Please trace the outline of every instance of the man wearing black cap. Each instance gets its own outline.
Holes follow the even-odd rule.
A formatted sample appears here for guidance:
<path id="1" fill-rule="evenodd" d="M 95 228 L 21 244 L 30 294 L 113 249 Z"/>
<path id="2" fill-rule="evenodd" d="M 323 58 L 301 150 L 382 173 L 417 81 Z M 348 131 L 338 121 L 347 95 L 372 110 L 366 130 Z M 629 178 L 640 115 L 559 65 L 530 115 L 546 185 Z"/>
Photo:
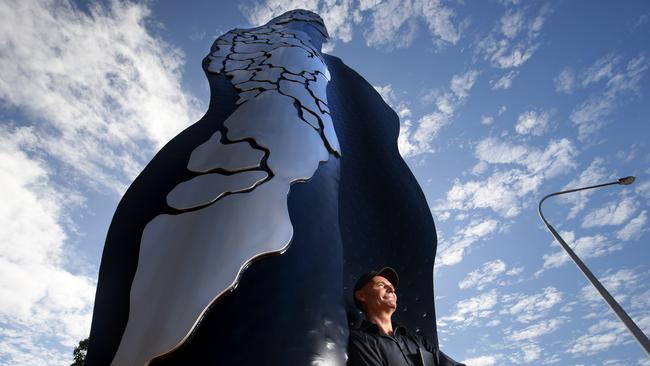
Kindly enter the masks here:
<path id="1" fill-rule="evenodd" d="M 364 314 L 365 318 L 358 328 L 351 329 L 348 348 L 348 366 L 461 366 L 465 366 L 452 360 L 425 339 L 411 332 L 401 325 L 392 322 L 392 315 L 397 307 L 397 296 L 395 290 L 399 282 L 399 278 L 395 270 L 388 266 L 378 271 L 371 271 L 360 276 L 354 288 L 353 293 L 355 304 Z"/>

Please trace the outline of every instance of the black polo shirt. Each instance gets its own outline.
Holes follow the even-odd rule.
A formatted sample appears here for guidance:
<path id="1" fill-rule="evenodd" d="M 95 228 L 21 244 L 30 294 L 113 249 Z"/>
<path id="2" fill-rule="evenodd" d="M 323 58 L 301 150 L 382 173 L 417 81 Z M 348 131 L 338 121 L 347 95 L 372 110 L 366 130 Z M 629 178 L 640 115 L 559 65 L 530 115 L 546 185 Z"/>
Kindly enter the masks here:
<path id="1" fill-rule="evenodd" d="M 348 366 L 422 366 L 419 348 L 437 355 L 436 348 L 429 344 L 425 339 L 410 332 L 403 326 L 393 323 L 393 334 L 389 335 L 382 333 L 377 325 L 364 319 L 358 328 L 350 330 L 350 335 L 348 347 Z"/>

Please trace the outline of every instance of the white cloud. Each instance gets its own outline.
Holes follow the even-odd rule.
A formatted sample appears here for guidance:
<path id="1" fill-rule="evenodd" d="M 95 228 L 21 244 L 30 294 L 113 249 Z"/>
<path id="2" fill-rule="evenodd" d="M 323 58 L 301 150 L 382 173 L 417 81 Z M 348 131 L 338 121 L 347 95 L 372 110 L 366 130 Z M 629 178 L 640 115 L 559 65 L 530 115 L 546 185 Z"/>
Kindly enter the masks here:
<path id="1" fill-rule="evenodd" d="M 481 290 L 493 282 L 502 275 L 515 276 L 520 274 L 523 269 L 524 268 L 518 267 L 508 270 L 506 265 L 502 260 L 498 259 L 496 260 L 484 263 L 481 268 L 475 270 L 469 273 L 464 279 L 459 282 L 459 288 L 463 289 L 475 287 L 479 290 Z M 500 280 L 499 284 L 504 284 L 506 283 Z"/>
<path id="2" fill-rule="evenodd" d="M 646 181 L 638 184 L 635 189 L 635 192 L 640 195 L 646 198 L 646 199 L 650 199 L 650 181 Z"/>
<path id="3" fill-rule="evenodd" d="M 490 317 L 494 313 L 493 309 L 497 303 L 498 296 L 496 290 L 492 290 L 478 296 L 459 301 L 456 305 L 456 311 L 451 315 L 438 318 L 438 327 L 445 327 L 450 322 L 454 323 L 454 326 L 467 326 L 476 324 L 481 319 Z"/>
<path id="4" fill-rule="evenodd" d="M 600 233 L 593 236 L 585 236 L 576 239 L 574 232 L 570 231 L 563 232 L 560 235 L 581 259 L 600 257 L 622 249 L 622 244 L 618 243 L 613 243 Z M 547 254 L 543 255 L 544 263 L 543 268 L 554 268 L 559 267 L 570 261 L 570 258 L 562 248 L 560 250 L 551 254 Z M 559 243 L 553 242 L 554 247 L 559 247 Z"/>
<path id="5" fill-rule="evenodd" d="M 494 117 L 490 116 L 481 116 L 481 124 L 488 125 L 490 125 L 494 123 Z"/>
<path id="6" fill-rule="evenodd" d="M 424 22 L 430 31 L 434 45 L 441 46 L 447 44 L 455 44 L 460 40 L 463 24 L 455 24 L 455 12 L 449 7 L 444 5 L 438 0 L 410 0 L 404 1 L 390 0 L 386 1 L 364 0 L 357 2 L 349 0 L 268 0 L 249 6 L 240 6 L 242 14 L 254 25 L 260 25 L 287 11 L 299 8 L 310 10 L 319 14 L 323 19 L 330 35 L 335 41 L 350 42 L 353 37 L 353 24 L 361 24 L 365 30 L 364 36 L 368 46 L 380 48 L 397 48 L 408 47 L 412 42 L 419 27 L 419 22 Z"/>
<path id="7" fill-rule="evenodd" d="M 524 23 L 525 19 L 523 11 L 519 10 L 508 9 L 505 15 L 500 19 L 501 27 L 500 29 L 503 35 L 511 39 L 515 37 L 524 27 Z"/>
<path id="8" fill-rule="evenodd" d="M 494 356 L 478 356 L 480 357 L 469 358 L 462 361 L 462 363 L 468 366 L 492 366 L 496 364 L 498 359 Z"/>
<path id="9" fill-rule="evenodd" d="M 416 5 L 413 1 L 400 1 L 392 0 L 390 1 L 379 2 L 362 13 L 368 13 L 367 17 L 370 23 L 363 35 L 366 40 L 366 44 L 371 47 L 384 48 L 401 48 L 408 47 L 412 42 L 418 28 L 417 20 L 414 16 L 418 11 Z"/>
<path id="10" fill-rule="evenodd" d="M 421 151 L 422 147 L 410 137 L 414 134 L 414 130 L 412 118 L 412 112 L 409 103 L 402 99 L 396 96 L 391 84 L 382 86 L 373 86 L 377 92 L 381 95 L 385 102 L 397 113 L 400 120 L 400 130 L 398 138 L 398 149 L 403 157 L 411 156 L 425 151 Z M 424 119 L 429 118 L 428 116 L 423 116 L 418 123 L 422 123 Z M 434 134 L 438 134 L 436 130 Z"/>
<path id="11" fill-rule="evenodd" d="M 446 201 L 442 207 L 446 209 L 469 210 L 477 208 L 489 208 L 506 218 L 510 218 L 519 214 L 521 210 L 518 193 L 513 190 L 513 182 L 523 181 L 523 172 L 516 170 L 511 170 L 504 172 L 496 172 L 483 181 L 471 181 L 464 183 L 457 183 L 447 192 Z"/>
<path id="12" fill-rule="evenodd" d="M 437 218 L 439 221 L 443 221 L 443 222 L 449 219 L 451 215 L 450 212 L 441 212 L 443 213 L 438 214 Z"/>
<path id="13" fill-rule="evenodd" d="M 603 360 L 603 366 L 627 366 L 626 364 L 619 360 L 613 359 L 609 359 L 607 360 Z"/>
<path id="14" fill-rule="evenodd" d="M 462 280 L 458 284 L 460 289 L 475 287 L 479 290 L 481 290 L 488 284 L 495 280 L 500 275 L 506 271 L 506 264 L 500 260 L 496 260 L 484 263 L 481 268 L 471 272 Z"/>
<path id="15" fill-rule="evenodd" d="M 551 114 L 550 112 L 530 110 L 523 113 L 519 116 L 515 128 L 517 133 L 522 135 L 529 134 L 537 136 L 541 136 L 547 131 L 550 118 Z"/>
<path id="16" fill-rule="evenodd" d="M 435 36 L 434 41 L 435 44 L 440 45 L 444 42 L 445 43 L 455 44 L 460 40 L 462 31 L 466 24 L 463 20 L 459 25 L 454 24 L 455 13 L 450 7 L 442 5 L 441 1 L 418 0 L 416 2 L 421 10 L 422 16 L 427 24 L 430 31 Z"/>
<path id="17" fill-rule="evenodd" d="M 571 114 L 570 119 L 574 125 L 578 127 L 578 138 L 582 141 L 586 140 L 587 137 L 601 128 L 605 125 L 605 118 L 614 110 L 613 101 L 611 98 L 603 98 L 601 95 L 596 97 L 593 97 L 579 105 Z"/>
<path id="18" fill-rule="evenodd" d="M 477 158 L 490 164 L 514 164 L 520 167 L 497 171 L 484 180 L 479 181 L 473 180 L 463 183 L 457 181 L 447 193 L 445 201 L 435 206 L 434 211 L 455 209 L 460 210 L 469 210 L 479 208 L 490 208 L 505 218 L 511 218 L 519 214 L 524 204 L 524 198 L 531 193 L 536 192 L 544 180 L 569 171 L 575 167 L 577 152 L 572 143 L 568 139 L 552 140 L 544 150 L 537 149 L 500 140 L 492 137 L 480 141 L 475 150 L 475 154 Z"/>
<path id="19" fill-rule="evenodd" d="M 531 345 L 527 345 L 522 348 L 523 356 L 522 360 L 520 360 L 524 363 L 527 363 L 532 362 L 538 359 L 541 353 L 541 348 L 538 346 L 534 344 L 529 344 Z"/>
<path id="20" fill-rule="evenodd" d="M 331 1 L 307 0 L 268 0 L 268 1 L 257 3 L 250 7 L 246 6 L 240 7 L 242 13 L 250 23 L 256 26 L 263 25 L 273 18 L 278 16 L 288 11 L 296 9 L 304 9 L 316 12 L 323 18 L 330 35 L 334 40 L 339 40 L 346 43 L 352 40 L 352 27 L 354 22 L 359 20 L 354 18 L 361 15 L 355 14 L 351 0 Z"/>
<path id="21" fill-rule="evenodd" d="M 643 274 L 638 271 L 624 268 L 613 272 L 610 269 L 603 277 L 598 279 L 603 285 L 617 300 L 620 303 L 628 298 L 628 295 L 638 288 L 643 276 Z M 603 305 L 602 298 L 590 283 L 582 288 L 580 293 L 582 300 L 587 301 L 596 302 L 598 306 Z"/>
<path id="22" fill-rule="evenodd" d="M 506 69 L 520 67 L 531 58 L 537 47 L 537 45 L 530 45 L 526 46 L 522 45 L 511 46 L 507 41 L 503 40 L 497 43 L 497 42 L 491 39 L 485 39 L 481 48 L 485 49 L 486 57 L 491 63 L 495 67 Z"/>
<path id="23" fill-rule="evenodd" d="M 492 164 L 507 164 L 519 162 L 529 153 L 529 149 L 525 146 L 512 144 L 506 141 L 501 141 L 496 138 L 489 137 L 480 141 L 475 150 L 476 157 L 480 160 Z"/>
<path id="24" fill-rule="evenodd" d="M 646 311 L 650 308 L 650 289 L 643 292 L 637 293 L 632 295 L 630 300 L 630 304 L 631 309 L 637 310 Z"/>
<path id="25" fill-rule="evenodd" d="M 586 86 L 607 79 L 604 87 L 601 92 L 592 95 L 584 102 L 577 106 L 571 114 L 570 120 L 578 129 L 578 139 L 584 141 L 591 135 L 608 123 L 611 115 L 618 103 L 618 99 L 627 92 L 634 92 L 638 93 L 641 80 L 649 66 L 647 59 L 642 55 L 633 58 L 624 66 L 618 66 L 622 57 L 610 54 L 595 62 L 583 75 L 582 85 Z"/>
<path id="26" fill-rule="evenodd" d="M 629 163 L 633 161 L 636 157 L 636 156 L 639 151 L 639 145 L 637 144 L 632 144 L 631 146 L 627 146 L 625 150 L 618 150 L 616 153 L 616 158 L 625 163 Z"/>
<path id="27" fill-rule="evenodd" d="M 616 237 L 620 240 L 626 241 L 640 238 L 641 236 L 647 229 L 646 227 L 647 217 L 646 211 L 644 210 L 636 217 L 629 222 L 622 228 L 616 233 Z"/>
<path id="28" fill-rule="evenodd" d="M 577 165 L 576 159 L 578 152 L 570 140 L 564 138 L 559 140 L 551 140 L 544 150 L 534 149 L 530 149 L 528 154 L 524 160 L 524 164 L 529 172 L 542 176 L 546 179 L 554 177 L 560 174 L 566 173 L 574 169 Z"/>
<path id="29" fill-rule="evenodd" d="M 0 129 L 0 185 L 6 195 L 0 208 L 0 259 L 0 326 L 3 330 L 3 335 L 0 339 L 0 349 L 10 364 L 49 364 L 53 362 L 62 362 L 69 356 L 59 351 L 66 347 L 70 348 L 88 335 L 95 287 L 94 280 L 89 277 L 69 271 L 65 259 L 69 253 L 64 245 L 67 235 L 60 221 L 64 216 L 63 208 L 78 198 L 67 196 L 53 187 L 50 178 L 52 172 L 43 161 L 31 157 L 23 150 L 34 138 L 29 128 L 11 130 L 4 127 Z"/>
<path id="30" fill-rule="evenodd" d="M 448 91 L 436 91 L 427 95 L 424 99 L 430 99 L 435 102 L 436 110 L 419 118 L 417 126 L 412 123 L 404 123 L 401 128 L 398 143 L 401 155 L 407 157 L 434 151 L 431 146 L 432 140 L 436 137 L 442 128 L 452 122 L 457 108 L 463 104 L 475 82 L 479 74 L 477 70 L 470 70 L 452 77 Z"/>
<path id="31" fill-rule="evenodd" d="M 523 345 L 517 345 L 516 350 L 512 353 L 508 357 L 512 362 L 520 364 L 529 364 L 536 360 L 540 357 L 542 349 L 536 344 L 527 344 Z"/>
<path id="32" fill-rule="evenodd" d="M 401 99 L 396 96 L 391 84 L 388 84 L 383 86 L 373 86 L 377 92 L 381 95 L 385 102 L 397 113 L 401 120 L 410 117 L 412 113 L 408 103 Z"/>
<path id="33" fill-rule="evenodd" d="M 436 264 L 438 267 L 455 265 L 461 262 L 467 249 L 475 243 L 493 232 L 498 228 L 498 221 L 490 219 L 484 220 L 476 220 L 472 222 L 465 228 L 457 231 L 453 236 L 450 241 L 445 240 L 441 240 L 436 257 Z"/>
<path id="34" fill-rule="evenodd" d="M 622 343 L 629 337 L 625 328 L 621 322 L 616 319 L 616 321 L 608 320 L 603 320 L 589 328 L 587 334 L 580 336 L 570 343 L 567 352 L 578 356 L 583 356 L 592 355 L 606 350 Z"/>
<path id="35" fill-rule="evenodd" d="M 490 82 L 492 85 L 492 89 L 494 90 L 498 90 L 500 89 L 505 90 L 509 89 L 512 85 L 514 78 L 518 75 L 518 71 L 510 71 L 504 75 L 500 78 L 495 80 L 491 80 Z"/>
<path id="36" fill-rule="evenodd" d="M 500 314 L 508 314 L 514 317 L 516 321 L 523 323 L 529 323 L 545 316 L 547 311 L 562 301 L 562 293 L 553 287 L 546 287 L 542 292 L 530 295 L 518 294 L 503 295 L 502 301 L 505 305 Z"/>
<path id="37" fill-rule="evenodd" d="M 3 51 L 0 55 L 0 101 L 21 123 L 4 121 L 0 131 L 0 184 L 8 195 L 0 209 L 0 323 L 2 334 L 0 348 L 4 361 L 13 364 L 65 364 L 70 358 L 70 349 L 88 335 L 95 289 L 95 275 L 80 272 L 76 267 L 87 265 L 78 261 L 72 264 L 68 258 L 76 258 L 68 241 L 68 234 L 76 230 L 68 214 L 84 203 L 78 190 L 89 187 L 112 194 L 121 193 L 157 149 L 199 116 L 198 101 L 184 93 L 181 83 L 182 54 L 159 38 L 150 35 L 145 25 L 150 10 L 143 4 L 112 2 L 107 6 L 91 5 L 86 13 L 70 2 L 47 1 L 5 1 L 0 3 L 0 16 L 3 20 L 0 35 Z"/>
<path id="38" fill-rule="evenodd" d="M 616 237 L 621 240 L 627 241 L 628 240 L 634 240 L 640 238 L 643 233 L 648 230 L 647 229 L 645 224 L 647 220 L 646 210 L 644 210 L 636 217 L 631 220 L 620 230 L 616 232 Z"/>
<path id="39" fill-rule="evenodd" d="M 475 70 L 471 70 L 461 74 L 454 75 L 450 83 L 450 88 L 454 95 L 457 100 L 461 100 L 467 97 L 469 92 L 475 83 L 476 79 L 478 76 L 479 72 Z"/>
<path id="40" fill-rule="evenodd" d="M 510 332 L 510 333 L 506 338 L 512 341 L 526 341 L 535 339 L 547 334 L 551 333 L 558 329 L 560 325 L 564 322 L 561 318 L 554 318 L 552 319 L 542 320 L 532 325 L 527 327 L 520 330 Z"/>
<path id="41" fill-rule="evenodd" d="M 0 14 L 6 25 L 0 29 L 0 43 L 4 45 L 0 58 L 0 66 L 3 76 L 0 85 L 0 98 L 5 104 L 18 109 L 39 129 L 34 130 L 39 148 L 58 159 L 83 179 L 101 189 L 121 193 L 155 151 L 183 128 L 200 117 L 196 101 L 185 94 L 181 86 L 181 67 L 184 59 L 178 50 L 148 33 L 144 23 L 150 11 L 143 5 L 129 3 L 113 2 L 109 9 L 99 6 L 90 6 L 90 14 L 86 14 L 67 2 L 49 1 L 5 1 L 0 4 Z"/>
<path id="42" fill-rule="evenodd" d="M 575 76 L 573 72 L 570 68 L 564 68 L 556 78 L 554 78 L 555 86 L 557 92 L 563 92 L 561 93 L 571 94 L 573 91 L 575 83 Z"/>
<path id="43" fill-rule="evenodd" d="M 474 175 L 480 175 L 484 173 L 488 170 L 489 166 L 490 165 L 486 162 L 484 161 L 480 161 L 473 167 L 472 168 L 471 173 Z"/>
<path id="44" fill-rule="evenodd" d="M 594 62 L 582 75 L 582 79 L 581 83 L 584 88 L 590 84 L 595 83 L 604 79 L 609 79 L 613 76 L 614 72 L 614 67 L 621 61 L 621 57 L 614 54 L 609 54 Z"/>
<path id="45" fill-rule="evenodd" d="M 561 189 L 565 190 L 588 186 L 596 184 L 603 183 L 608 177 L 607 171 L 604 167 L 604 159 L 600 158 L 595 158 L 585 170 L 581 172 L 578 178 L 571 181 Z M 586 190 L 561 196 L 561 199 L 565 202 L 572 204 L 572 206 L 568 215 L 568 218 L 574 218 L 579 212 L 583 210 L 589 200 L 589 197 L 593 194 L 594 190 Z"/>
<path id="46" fill-rule="evenodd" d="M 393 48 L 391 47 L 405 47 L 410 45 L 418 28 L 418 21 L 421 20 L 425 22 L 431 33 L 434 44 L 440 46 L 447 44 L 455 44 L 460 40 L 463 24 L 458 25 L 454 23 L 455 13 L 450 7 L 444 5 L 438 0 L 431 1 L 423 0 L 410 0 L 406 1 L 390 0 L 381 2 L 371 2 L 360 8 L 364 16 L 370 19 L 370 23 L 364 35 L 369 46 Z"/>
<path id="47" fill-rule="evenodd" d="M 475 156 L 480 160 L 492 164 L 514 164 L 522 166 L 530 173 L 540 174 L 544 177 L 552 177 L 557 175 L 564 171 L 574 168 L 577 164 L 575 160 L 577 153 L 576 149 L 568 139 L 552 140 L 548 143 L 547 147 L 543 150 L 522 145 L 514 144 L 510 142 L 491 137 L 489 137 L 480 141 L 475 150 Z"/>
<path id="48" fill-rule="evenodd" d="M 478 42 L 475 47 L 475 52 L 483 55 L 484 59 L 488 61 L 495 67 L 505 69 L 517 68 L 521 66 L 532 57 L 538 46 L 537 40 L 549 9 L 547 6 L 542 6 L 537 16 L 531 17 L 526 17 L 523 9 L 514 10 L 508 8 L 505 13 L 500 19 L 494 29 L 483 39 Z"/>
<path id="49" fill-rule="evenodd" d="M 585 216 L 582 223 L 582 227 L 587 228 L 592 227 L 612 225 L 620 225 L 627 221 L 637 211 L 637 205 L 631 197 L 626 197 L 619 202 L 609 202 L 604 206 L 593 210 Z"/>

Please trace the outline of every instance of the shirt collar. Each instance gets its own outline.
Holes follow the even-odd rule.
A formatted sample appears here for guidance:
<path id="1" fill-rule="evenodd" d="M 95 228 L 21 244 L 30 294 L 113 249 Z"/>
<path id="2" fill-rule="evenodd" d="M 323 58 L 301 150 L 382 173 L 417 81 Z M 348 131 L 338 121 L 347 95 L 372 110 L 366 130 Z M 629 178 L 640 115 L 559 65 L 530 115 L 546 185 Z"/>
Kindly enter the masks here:
<path id="1" fill-rule="evenodd" d="M 361 323 L 359 327 L 359 329 L 365 332 L 370 333 L 380 334 L 382 335 L 384 334 L 380 332 L 380 329 L 377 324 L 371 322 L 364 318 Z M 405 331 L 406 329 L 404 326 L 394 321 L 392 322 L 393 328 L 393 332 L 394 334 L 398 332 L 399 331 Z"/>

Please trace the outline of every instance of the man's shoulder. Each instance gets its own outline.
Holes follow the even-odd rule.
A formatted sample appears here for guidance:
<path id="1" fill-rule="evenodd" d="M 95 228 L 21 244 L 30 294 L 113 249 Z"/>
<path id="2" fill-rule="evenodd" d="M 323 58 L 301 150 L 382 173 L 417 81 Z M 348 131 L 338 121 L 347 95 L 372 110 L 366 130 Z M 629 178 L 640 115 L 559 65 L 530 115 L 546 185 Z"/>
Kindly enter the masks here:
<path id="1" fill-rule="evenodd" d="M 411 331 L 409 328 L 402 324 L 398 323 L 394 323 L 394 331 L 399 332 L 411 338 L 415 339 L 419 341 L 423 337 L 419 336 L 416 332 Z"/>
<path id="2" fill-rule="evenodd" d="M 368 329 L 357 327 L 353 328 L 350 328 L 350 338 L 361 339 L 367 339 L 372 338 L 374 334 L 368 331 Z"/>

